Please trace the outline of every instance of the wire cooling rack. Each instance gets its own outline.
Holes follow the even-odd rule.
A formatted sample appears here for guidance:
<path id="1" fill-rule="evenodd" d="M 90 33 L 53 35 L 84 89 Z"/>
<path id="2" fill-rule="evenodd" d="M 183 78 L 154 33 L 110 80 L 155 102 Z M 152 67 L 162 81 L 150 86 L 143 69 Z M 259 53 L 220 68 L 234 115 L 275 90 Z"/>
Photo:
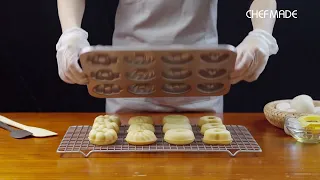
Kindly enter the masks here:
<path id="1" fill-rule="evenodd" d="M 226 125 L 226 127 L 230 132 L 233 139 L 232 143 L 228 145 L 208 145 L 203 143 L 202 140 L 203 135 L 200 132 L 200 128 L 195 125 L 193 127 L 193 131 L 196 138 L 194 142 L 188 145 L 173 145 L 169 144 L 163 140 L 162 125 L 155 125 L 156 132 L 155 133 L 158 139 L 155 143 L 151 145 L 141 146 L 136 146 L 128 144 L 125 140 L 127 127 L 129 126 L 121 126 L 118 135 L 118 140 L 112 145 L 99 146 L 91 144 L 88 139 L 88 135 L 91 129 L 91 126 L 70 126 L 67 131 L 62 140 L 57 150 L 57 153 L 65 154 L 70 153 L 80 153 L 85 157 L 89 157 L 93 153 L 100 153 L 123 152 L 226 152 L 230 154 L 230 156 L 236 156 L 240 152 L 262 152 L 260 147 L 250 133 L 244 126 L 234 125 Z"/>
<path id="2" fill-rule="evenodd" d="M 226 127 L 230 132 L 233 139 L 232 143 L 228 145 L 208 145 L 203 143 L 202 140 L 203 136 L 200 132 L 200 128 L 193 124 L 193 131 L 196 138 L 194 142 L 188 145 L 175 145 L 169 144 L 163 140 L 164 135 L 162 131 L 162 125 L 155 125 L 155 134 L 158 139 L 154 144 L 150 145 L 140 146 L 130 145 L 124 140 L 127 134 L 126 131 L 129 126 L 121 126 L 118 135 L 118 139 L 113 145 L 109 145 L 101 146 L 91 144 L 88 139 L 88 136 L 92 126 L 70 126 L 67 131 L 62 140 L 57 150 L 57 153 L 65 154 L 68 153 L 80 153 L 85 157 L 89 157 L 92 153 L 131 152 L 226 152 L 230 154 L 230 156 L 236 156 L 240 152 L 249 152 L 253 153 L 258 152 L 262 152 L 261 148 L 252 136 L 248 130 L 244 126 L 236 125 L 226 125 Z"/>

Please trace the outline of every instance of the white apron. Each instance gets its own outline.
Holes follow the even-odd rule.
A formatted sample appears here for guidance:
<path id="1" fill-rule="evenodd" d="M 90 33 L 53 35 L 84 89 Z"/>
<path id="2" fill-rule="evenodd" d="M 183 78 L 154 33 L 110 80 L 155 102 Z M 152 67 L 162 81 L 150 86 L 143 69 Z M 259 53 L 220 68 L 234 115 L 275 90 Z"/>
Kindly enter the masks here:
<path id="1" fill-rule="evenodd" d="M 115 28 L 113 38 L 113 45 L 120 46 L 130 46 L 140 44 L 162 45 L 169 44 L 217 44 L 218 42 L 216 23 L 217 23 L 217 0 L 120 0 L 117 11 L 115 21 Z M 218 97 L 193 97 L 187 98 L 183 97 L 171 98 L 114 98 L 106 99 L 106 113 L 137 112 L 210 112 L 223 113 L 223 96 Z"/>

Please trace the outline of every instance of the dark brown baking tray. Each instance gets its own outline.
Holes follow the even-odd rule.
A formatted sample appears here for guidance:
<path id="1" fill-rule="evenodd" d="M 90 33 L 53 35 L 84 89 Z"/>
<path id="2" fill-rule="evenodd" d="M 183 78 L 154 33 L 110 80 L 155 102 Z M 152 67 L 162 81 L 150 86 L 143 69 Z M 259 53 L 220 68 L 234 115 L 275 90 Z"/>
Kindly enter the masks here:
<path id="1" fill-rule="evenodd" d="M 202 45 L 173 45 L 169 46 L 136 46 L 132 47 L 98 46 L 93 46 L 83 49 L 80 56 L 80 61 L 84 72 L 89 78 L 88 90 L 90 95 L 99 98 L 142 97 L 157 97 L 200 96 L 218 96 L 227 94 L 230 89 L 230 74 L 234 67 L 236 58 L 236 52 L 235 47 L 228 45 L 212 45 L 208 46 Z"/>

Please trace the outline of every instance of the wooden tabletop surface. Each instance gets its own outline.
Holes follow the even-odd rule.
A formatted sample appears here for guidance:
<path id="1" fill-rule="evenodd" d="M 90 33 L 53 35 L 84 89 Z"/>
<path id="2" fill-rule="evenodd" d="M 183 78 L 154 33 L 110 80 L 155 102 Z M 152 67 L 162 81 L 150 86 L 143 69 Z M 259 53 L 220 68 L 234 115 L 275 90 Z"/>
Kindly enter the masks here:
<path id="1" fill-rule="evenodd" d="M 286 135 L 282 130 L 270 125 L 263 115 L 259 113 L 253 114 L 248 113 L 244 114 L 224 114 L 224 124 L 244 125 L 251 133 L 262 149 L 262 153 L 240 153 L 235 157 L 231 157 L 226 153 L 162 153 L 134 154 L 104 158 L 71 158 L 61 157 L 56 151 L 68 127 L 74 125 L 92 125 L 94 119 L 99 113 L 2 113 L 2 115 L 26 125 L 34 126 L 44 128 L 58 133 L 58 136 L 46 138 L 13 139 L 9 136 L 9 132 L 0 128 L 0 180 L 23 179 L 110 179 L 131 179 L 135 178 L 156 179 L 233 179 L 238 180 L 242 179 L 249 180 L 255 179 L 259 180 L 264 179 L 320 179 L 320 145 L 311 145 L 298 143 L 292 138 Z M 205 114 L 186 114 L 192 121 Z M 151 114 L 156 120 L 160 120 L 165 114 Z M 123 121 L 136 114 L 127 114 L 120 116 Z"/>

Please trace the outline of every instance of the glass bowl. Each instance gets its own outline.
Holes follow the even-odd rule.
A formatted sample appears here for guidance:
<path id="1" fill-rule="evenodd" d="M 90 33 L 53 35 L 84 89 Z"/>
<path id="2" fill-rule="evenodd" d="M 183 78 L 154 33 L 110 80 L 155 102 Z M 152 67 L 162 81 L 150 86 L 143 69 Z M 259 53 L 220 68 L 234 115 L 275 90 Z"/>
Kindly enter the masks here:
<path id="1" fill-rule="evenodd" d="M 284 129 L 287 134 L 292 136 L 294 138 L 299 142 L 304 143 L 320 143 L 320 115 L 308 115 L 306 116 L 302 116 L 297 118 L 295 117 L 290 116 L 285 118 L 285 120 Z"/>

